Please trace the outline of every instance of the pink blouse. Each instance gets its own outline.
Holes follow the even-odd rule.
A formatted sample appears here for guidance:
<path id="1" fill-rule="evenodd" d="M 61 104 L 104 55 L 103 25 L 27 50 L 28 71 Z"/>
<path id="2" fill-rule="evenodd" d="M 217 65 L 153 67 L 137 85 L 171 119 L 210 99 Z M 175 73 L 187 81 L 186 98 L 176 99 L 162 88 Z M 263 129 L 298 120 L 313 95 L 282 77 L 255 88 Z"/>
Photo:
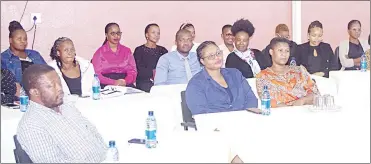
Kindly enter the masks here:
<path id="1" fill-rule="evenodd" d="M 107 42 L 96 51 L 93 57 L 92 62 L 93 65 L 96 73 L 97 74 L 99 79 L 102 84 L 113 85 L 115 82 L 115 80 L 105 77 L 101 74 L 114 73 L 126 73 L 126 77 L 125 78 L 126 84 L 130 84 L 134 83 L 137 75 L 136 63 L 130 49 L 124 45 L 118 44 L 117 51 L 113 52 L 109 46 L 109 43 Z"/>

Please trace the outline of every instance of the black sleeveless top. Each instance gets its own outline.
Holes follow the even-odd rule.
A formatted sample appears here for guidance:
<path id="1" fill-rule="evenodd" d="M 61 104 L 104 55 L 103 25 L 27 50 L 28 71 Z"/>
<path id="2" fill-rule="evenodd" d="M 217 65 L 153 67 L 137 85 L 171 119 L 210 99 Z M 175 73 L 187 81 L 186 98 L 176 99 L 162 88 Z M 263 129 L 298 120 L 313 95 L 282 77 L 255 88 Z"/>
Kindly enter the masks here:
<path id="1" fill-rule="evenodd" d="M 349 49 L 348 56 L 350 59 L 354 59 L 358 58 L 362 56 L 364 52 L 361 44 L 359 43 L 358 45 L 351 42 L 349 42 Z M 354 67 L 347 68 L 344 70 L 360 70 L 360 66 L 352 66 Z"/>
<path id="2" fill-rule="evenodd" d="M 80 72 L 80 76 L 76 78 L 70 78 L 64 75 L 63 71 L 62 73 L 63 79 L 64 79 L 69 89 L 71 94 L 73 94 L 81 96 L 82 95 L 82 91 L 81 84 L 82 86 L 81 79 L 81 70 Z"/>

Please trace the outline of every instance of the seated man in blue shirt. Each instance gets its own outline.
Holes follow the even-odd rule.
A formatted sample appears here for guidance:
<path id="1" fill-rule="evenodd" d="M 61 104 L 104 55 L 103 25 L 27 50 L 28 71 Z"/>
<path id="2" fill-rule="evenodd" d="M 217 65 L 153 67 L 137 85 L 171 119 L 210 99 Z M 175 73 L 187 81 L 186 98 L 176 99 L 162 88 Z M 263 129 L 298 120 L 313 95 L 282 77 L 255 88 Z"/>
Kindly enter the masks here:
<path id="1" fill-rule="evenodd" d="M 245 79 L 240 71 L 234 68 L 221 68 L 223 64 L 223 53 L 213 41 L 205 41 L 198 47 L 197 52 L 198 59 L 203 66 L 204 64 L 204 69 L 193 77 L 188 84 L 185 95 L 186 97 L 186 102 L 193 115 L 208 113 L 226 112 L 231 111 L 248 110 L 257 113 L 262 113 L 258 108 L 258 101 L 246 79 Z"/>
<path id="2" fill-rule="evenodd" d="M 193 45 L 192 40 L 192 36 L 190 31 L 184 29 L 180 30 L 176 33 L 176 38 L 177 50 L 175 51 L 169 52 L 160 57 L 156 67 L 156 69 L 154 81 L 154 85 L 159 85 L 180 84 L 186 84 L 192 77 L 201 70 L 200 62 L 199 64 L 196 53 L 190 51 Z"/>

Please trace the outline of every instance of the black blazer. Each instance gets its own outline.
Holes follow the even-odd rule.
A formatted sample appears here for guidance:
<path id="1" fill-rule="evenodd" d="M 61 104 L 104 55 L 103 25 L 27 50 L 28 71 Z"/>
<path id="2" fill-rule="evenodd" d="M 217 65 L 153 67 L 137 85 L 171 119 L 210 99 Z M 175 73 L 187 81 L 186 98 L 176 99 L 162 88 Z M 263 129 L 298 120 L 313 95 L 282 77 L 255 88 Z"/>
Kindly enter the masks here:
<path id="1" fill-rule="evenodd" d="M 226 68 L 235 68 L 239 70 L 245 78 L 254 78 L 252 70 L 249 64 L 247 63 L 239 57 L 233 52 L 230 54 L 229 54 L 226 60 Z M 255 58 L 257 61 L 262 71 L 263 70 L 266 68 L 272 66 L 271 61 L 269 56 L 265 55 L 260 51 L 256 49 L 250 49 L 253 51 Z"/>
<path id="2" fill-rule="evenodd" d="M 297 64 L 298 65 L 303 65 L 308 71 L 311 74 L 318 72 L 322 72 L 325 74 L 324 77 L 329 77 L 329 71 L 333 70 L 337 70 L 337 59 L 331 47 L 328 43 L 321 42 L 318 46 L 314 47 L 310 46 L 309 41 L 298 46 L 296 52 L 295 56 Z M 313 52 L 315 48 L 317 52 L 317 57 L 313 56 Z"/>

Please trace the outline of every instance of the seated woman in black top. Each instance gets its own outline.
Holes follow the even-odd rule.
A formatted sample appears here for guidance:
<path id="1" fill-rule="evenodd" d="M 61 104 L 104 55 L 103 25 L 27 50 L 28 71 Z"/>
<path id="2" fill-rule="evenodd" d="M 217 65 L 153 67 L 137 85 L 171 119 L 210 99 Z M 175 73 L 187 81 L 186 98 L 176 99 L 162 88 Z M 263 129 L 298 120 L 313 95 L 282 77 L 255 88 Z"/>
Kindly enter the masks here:
<path id="1" fill-rule="evenodd" d="M 52 46 L 50 56 L 53 60 L 48 64 L 54 68 L 59 76 L 65 95 L 90 95 L 92 91 L 92 84 L 94 76 L 94 67 L 89 61 L 77 56 L 76 55 L 76 50 L 72 40 L 66 37 L 61 37 L 55 40 L 53 47 Z"/>
<path id="2" fill-rule="evenodd" d="M 252 49 L 248 48 L 250 37 L 252 37 L 254 33 L 255 29 L 252 23 L 248 20 L 240 19 L 234 23 L 231 29 L 232 33 L 235 38 L 235 45 L 236 49 L 232 53 L 228 55 L 226 62 L 226 68 L 236 68 L 242 73 L 245 78 L 252 78 L 262 70 L 270 66 L 271 62 L 269 56 L 265 55 L 260 51 L 256 49 Z"/>
<path id="3" fill-rule="evenodd" d="M 13 102 L 18 100 L 18 97 L 16 97 L 16 90 L 17 92 L 16 81 L 15 77 L 12 73 L 12 72 L 6 69 L 1 69 L 1 104 L 13 103 Z"/>
<path id="4" fill-rule="evenodd" d="M 323 77 L 329 77 L 329 71 L 337 69 L 337 65 L 338 61 L 330 45 L 327 43 L 322 42 L 323 38 L 322 39 L 323 33 L 323 28 L 322 24 L 318 21 L 314 21 L 309 25 L 308 30 L 308 39 L 309 41 L 298 46 L 295 57 L 296 59 L 297 65 L 303 65 L 307 70 L 311 74 L 317 75 Z"/>
<path id="5" fill-rule="evenodd" d="M 360 68 L 361 56 L 366 52 L 369 47 L 369 46 L 366 40 L 363 40 L 359 38 L 361 33 L 361 22 L 358 20 L 351 20 L 348 24 L 348 29 L 349 39 L 341 42 L 339 46 L 339 58 L 342 65 L 342 70 L 359 70 Z"/>
<path id="6" fill-rule="evenodd" d="M 137 88 L 146 92 L 149 92 L 151 88 L 154 84 L 153 82 L 154 78 L 154 71 L 156 68 L 157 63 L 160 57 L 168 52 L 166 48 L 162 47 L 163 46 L 156 45 L 160 38 L 160 29 L 158 25 L 156 24 L 150 24 L 146 26 L 145 31 L 145 35 L 147 42 L 143 45 L 136 47 L 135 51 L 134 52 L 134 56 L 136 63 L 137 71 L 138 73 L 136 79 L 136 84 Z"/>

